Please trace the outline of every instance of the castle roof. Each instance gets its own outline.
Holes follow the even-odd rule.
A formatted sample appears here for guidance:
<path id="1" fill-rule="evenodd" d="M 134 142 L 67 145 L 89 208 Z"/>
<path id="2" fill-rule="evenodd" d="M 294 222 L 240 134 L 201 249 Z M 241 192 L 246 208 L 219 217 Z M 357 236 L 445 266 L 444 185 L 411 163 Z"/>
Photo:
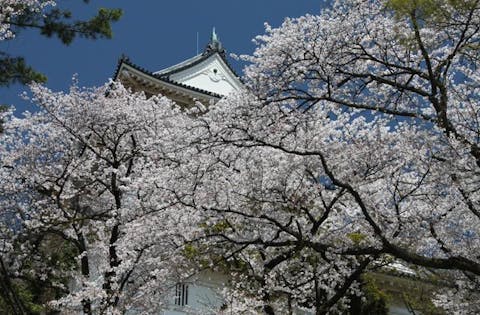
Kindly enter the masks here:
<path id="1" fill-rule="evenodd" d="M 229 64 L 226 57 L 226 53 L 214 30 L 210 41 L 202 53 L 167 68 L 155 72 L 149 71 L 130 61 L 130 59 L 124 56 L 120 58 L 114 76 L 114 80 L 118 80 L 135 90 L 141 90 L 151 94 L 163 94 L 180 103 L 190 104 L 195 100 L 203 102 L 215 101 L 242 87 L 241 80 Z"/>

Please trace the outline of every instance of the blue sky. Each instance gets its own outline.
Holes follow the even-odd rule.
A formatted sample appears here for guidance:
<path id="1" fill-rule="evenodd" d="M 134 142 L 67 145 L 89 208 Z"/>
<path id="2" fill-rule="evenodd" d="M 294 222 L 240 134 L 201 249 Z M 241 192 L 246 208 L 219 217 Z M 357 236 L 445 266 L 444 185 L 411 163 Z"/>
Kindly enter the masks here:
<path id="1" fill-rule="evenodd" d="M 64 46 L 55 38 L 49 39 L 39 35 L 37 31 L 22 31 L 15 40 L 0 42 L 0 50 L 15 55 L 24 56 L 28 63 L 48 77 L 47 86 L 55 91 L 68 90 L 73 74 L 78 74 L 80 86 L 94 86 L 102 84 L 112 77 L 119 57 L 124 53 L 135 63 L 149 70 L 154 71 L 167 67 L 195 55 L 197 44 L 197 31 L 199 35 L 199 47 L 200 53 L 208 42 L 213 26 L 228 53 L 251 54 L 255 47 L 252 40 L 255 36 L 264 32 L 264 21 L 273 26 L 279 26 L 286 17 L 296 17 L 307 14 L 317 14 L 325 1 L 319 0 L 249 0 L 237 1 L 219 0 L 136 0 L 91 0 L 87 6 L 80 0 L 58 0 L 59 6 L 72 8 L 76 16 L 85 17 L 93 15 L 99 7 L 117 7 L 125 10 L 121 20 L 113 25 L 114 39 L 91 41 L 77 38 L 70 46 Z M 22 100 L 18 95 L 28 87 L 16 85 L 8 88 L 0 88 L 0 103 L 16 106 L 18 115 L 25 110 L 34 110 L 34 106 Z M 232 61 L 234 68 L 241 74 L 241 65 Z"/>

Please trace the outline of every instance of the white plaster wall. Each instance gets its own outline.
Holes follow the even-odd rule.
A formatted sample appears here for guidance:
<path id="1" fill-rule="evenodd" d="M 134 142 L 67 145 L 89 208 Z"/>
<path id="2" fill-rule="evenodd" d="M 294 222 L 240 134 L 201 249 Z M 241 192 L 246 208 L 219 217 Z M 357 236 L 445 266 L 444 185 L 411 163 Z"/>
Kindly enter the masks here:
<path id="1" fill-rule="evenodd" d="M 216 82 L 212 81 L 209 76 L 205 73 L 201 73 L 194 77 L 183 82 L 182 83 L 195 87 L 212 92 L 222 95 L 227 95 L 234 90 L 233 86 L 227 81 L 222 79 Z"/>
<path id="2" fill-rule="evenodd" d="M 222 95 L 229 95 L 232 91 L 240 89 L 242 85 L 238 78 L 234 75 L 221 59 L 218 55 L 212 55 L 210 58 L 190 68 L 184 70 L 171 76 L 171 79 L 177 82 Z"/>
<path id="3" fill-rule="evenodd" d="M 223 304 L 223 300 L 219 294 L 219 290 L 221 290 L 228 279 L 225 275 L 208 271 L 204 271 L 197 276 L 185 282 L 189 285 L 188 298 L 188 305 L 182 306 L 175 305 L 173 298 L 175 294 L 172 290 L 172 298 L 171 307 L 163 313 L 164 315 L 211 314 L 216 314 L 222 305 Z"/>

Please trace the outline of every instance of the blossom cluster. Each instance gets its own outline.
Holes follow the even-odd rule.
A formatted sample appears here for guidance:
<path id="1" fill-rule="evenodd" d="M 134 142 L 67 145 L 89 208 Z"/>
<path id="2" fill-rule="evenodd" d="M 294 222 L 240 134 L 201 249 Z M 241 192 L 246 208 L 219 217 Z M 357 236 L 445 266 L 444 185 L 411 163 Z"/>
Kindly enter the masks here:
<path id="1" fill-rule="evenodd" d="M 55 0 L 49 0 L 47 1 L 43 0 L 0 0 L 0 41 L 13 38 L 15 34 L 12 30 L 11 21 L 18 17 L 28 13 L 40 13 L 46 6 L 55 6 Z"/>

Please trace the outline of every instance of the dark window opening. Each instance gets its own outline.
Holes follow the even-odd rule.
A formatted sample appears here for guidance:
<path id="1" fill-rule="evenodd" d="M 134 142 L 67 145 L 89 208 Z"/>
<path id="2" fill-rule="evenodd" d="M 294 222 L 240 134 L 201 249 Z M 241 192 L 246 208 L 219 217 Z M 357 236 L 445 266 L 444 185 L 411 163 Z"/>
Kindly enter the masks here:
<path id="1" fill-rule="evenodd" d="M 175 305 L 182 306 L 188 305 L 188 284 L 187 284 L 180 283 L 176 285 L 175 300 Z"/>

